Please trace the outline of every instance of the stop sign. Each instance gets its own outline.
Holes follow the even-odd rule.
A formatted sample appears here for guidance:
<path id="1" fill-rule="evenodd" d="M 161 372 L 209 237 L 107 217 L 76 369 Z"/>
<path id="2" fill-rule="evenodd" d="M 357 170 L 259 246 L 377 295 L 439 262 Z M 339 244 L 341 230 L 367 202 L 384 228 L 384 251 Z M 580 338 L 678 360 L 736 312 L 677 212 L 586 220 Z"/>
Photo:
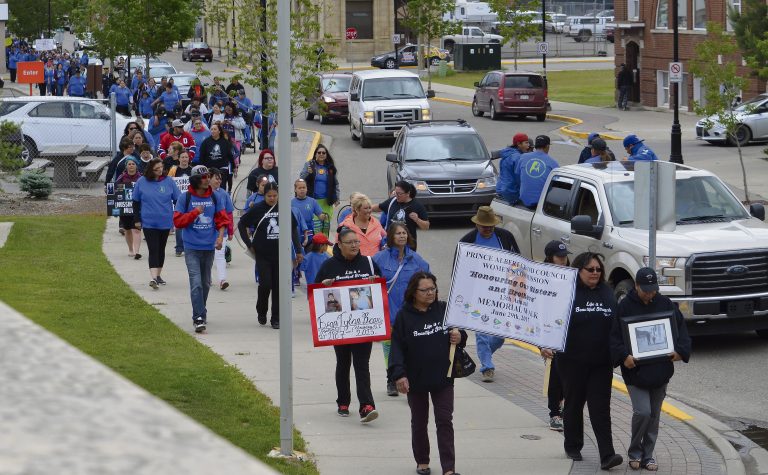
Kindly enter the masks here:
<path id="1" fill-rule="evenodd" d="M 348 27 L 347 29 L 346 27 L 346 39 L 348 40 L 352 40 L 357 38 L 357 32 L 356 28 L 352 27 Z"/>

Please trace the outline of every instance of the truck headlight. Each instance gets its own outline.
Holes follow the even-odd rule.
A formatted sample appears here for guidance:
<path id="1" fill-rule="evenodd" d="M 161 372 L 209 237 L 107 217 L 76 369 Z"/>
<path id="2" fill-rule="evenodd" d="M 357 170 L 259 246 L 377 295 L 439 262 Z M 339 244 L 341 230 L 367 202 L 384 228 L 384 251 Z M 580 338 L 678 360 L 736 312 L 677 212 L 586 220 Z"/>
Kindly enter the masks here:
<path id="1" fill-rule="evenodd" d="M 431 114 L 430 109 L 422 109 L 422 120 L 431 120 Z"/>
<path id="2" fill-rule="evenodd" d="M 671 286 L 675 285 L 675 277 L 664 275 L 664 268 L 674 268 L 678 257 L 657 257 L 654 269 L 657 275 L 659 285 L 667 285 Z M 650 267 L 649 262 L 649 256 L 644 256 L 643 259 L 644 265 Z"/>
<path id="3" fill-rule="evenodd" d="M 424 181 L 408 180 L 404 180 L 414 186 L 418 193 L 420 191 L 422 192 L 427 191 L 428 188 L 426 182 Z"/>
<path id="4" fill-rule="evenodd" d="M 366 125 L 370 125 L 374 124 L 374 112 L 372 111 L 366 111 L 365 113 L 364 111 L 363 123 Z"/>
<path id="5" fill-rule="evenodd" d="M 482 189 L 495 188 L 496 184 L 496 177 L 488 177 L 484 178 L 478 179 L 477 186 L 478 189 Z"/>

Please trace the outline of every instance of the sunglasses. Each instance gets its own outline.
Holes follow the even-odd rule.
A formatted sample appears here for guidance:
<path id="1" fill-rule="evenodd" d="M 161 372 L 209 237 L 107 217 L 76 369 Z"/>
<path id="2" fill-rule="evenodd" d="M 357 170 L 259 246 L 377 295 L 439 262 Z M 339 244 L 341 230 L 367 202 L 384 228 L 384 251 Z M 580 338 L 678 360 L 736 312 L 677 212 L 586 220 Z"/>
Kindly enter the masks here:
<path id="1" fill-rule="evenodd" d="M 588 272 L 589 273 L 598 273 L 602 272 L 602 268 L 600 267 L 583 267 L 582 269 Z"/>

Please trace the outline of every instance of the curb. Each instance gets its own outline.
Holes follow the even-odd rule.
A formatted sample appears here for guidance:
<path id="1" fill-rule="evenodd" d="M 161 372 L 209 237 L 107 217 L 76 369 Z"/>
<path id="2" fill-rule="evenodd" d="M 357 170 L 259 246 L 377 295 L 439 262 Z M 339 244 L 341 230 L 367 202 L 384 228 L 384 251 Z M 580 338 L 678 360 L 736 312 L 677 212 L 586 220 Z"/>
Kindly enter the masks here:
<path id="1" fill-rule="evenodd" d="M 547 118 L 558 121 L 565 122 L 569 124 L 560 128 L 559 131 L 566 135 L 571 136 L 576 138 L 587 139 L 590 133 L 570 130 L 571 126 L 582 124 L 583 120 L 576 118 L 555 114 L 551 114 L 547 113 Z M 431 100 L 447 103 L 471 107 L 471 102 L 463 100 L 435 97 Z M 608 134 L 601 133 L 600 137 L 606 140 L 611 140 L 620 141 L 624 138 Z"/>
<path id="2" fill-rule="evenodd" d="M 725 436 L 712 427 L 712 424 L 719 424 L 719 422 L 707 415 L 668 396 L 662 406 L 662 411 L 688 425 L 694 429 L 702 435 L 706 443 L 712 445 L 723 458 L 725 465 L 725 470 L 728 475 L 746 475 L 746 468 L 738 452 Z M 539 354 L 538 348 L 531 344 L 511 339 L 504 340 L 523 349 Z M 626 394 L 627 390 L 626 385 L 621 381 L 619 376 L 614 374 L 612 382 L 612 387 Z"/>
<path id="3" fill-rule="evenodd" d="M 313 153 L 317 146 L 320 142 L 322 135 L 319 131 L 311 130 L 300 128 L 296 128 L 296 130 L 301 130 L 301 131 L 313 134 L 313 139 L 310 145 L 305 161 L 310 161 L 313 157 Z"/>

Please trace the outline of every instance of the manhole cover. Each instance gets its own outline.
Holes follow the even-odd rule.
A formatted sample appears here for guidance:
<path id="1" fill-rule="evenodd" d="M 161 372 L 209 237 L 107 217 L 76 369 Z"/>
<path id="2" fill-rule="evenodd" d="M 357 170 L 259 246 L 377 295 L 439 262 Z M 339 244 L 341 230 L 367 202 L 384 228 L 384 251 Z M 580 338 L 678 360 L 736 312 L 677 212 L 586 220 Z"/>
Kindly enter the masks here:
<path id="1" fill-rule="evenodd" d="M 541 438 L 540 436 L 529 434 L 523 434 L 525 435 L 521 435 L 521 438 L 529 440 L 540 440 Z"/>

